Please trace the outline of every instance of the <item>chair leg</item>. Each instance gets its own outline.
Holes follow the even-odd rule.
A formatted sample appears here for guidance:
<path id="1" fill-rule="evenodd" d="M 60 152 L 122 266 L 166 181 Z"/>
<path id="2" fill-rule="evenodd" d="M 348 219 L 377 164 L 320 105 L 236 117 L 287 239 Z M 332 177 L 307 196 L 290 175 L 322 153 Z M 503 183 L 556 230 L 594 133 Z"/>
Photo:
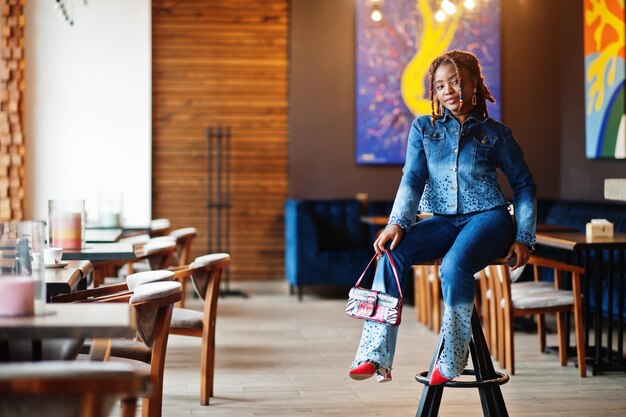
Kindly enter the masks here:
<path id="1" fill-rule="evenodd" d="M 121 417 L 135 417 L 136 411 L 137 402 L 137 398 L 133 397 L 134 398 L 123 398 L 121 401 L 121 411 L 120 413 Z"/>
<path id="2" fill-rule="evenodd" d="M 511 375 L 514 375 L 515 368 L 514 355 L 514 332 L 512 320 L 510 317 L 505 327 L 505 331 L 506 345 L 505 349 L 506 353 L 505 364 L 506 362 L 506 367 Z"/>
<path id="3" fill-rule="evenodd" d="M 576 343 L 577 353 L 579 372 L 580 377 L 586 377 L 586 357 L 584 337 L 584 328 L 583 323 L 582 310 L 579 303 L 578 305 L 575 305 L 574 314 L 575 325 Z"/>
<path id="4" fill-rule="evenodd" d="M 214 348 L 211 342 L 211 330 L 203 332 L 201 355 L 201 399 L 200 401 L 201 405 L 209 405 L 210 397 L 212 395 L 213 385 L 213 357 L 214 359 L 213 350 Z"/>
<path id="5" fill-rule="evenodd" d="M 561 366 L 566 366 L 568 356 L 566 339 L 567 335 L 565 329 L 565 313 L 561 312 L 557 312 L 557 328 L 558 340 L 559 358 Z"/>
<path id="6" fill-rule="evenodd" d="M 413 272 L 414 292 L 415 314 L 417 322 L 421 322 L 421 298 L 420 277 L 421 273 L 420 272 L 420 267 L 415 266 L 411 268 Z"/>
<path id="7" fill-rule="evenodd" d="M 542 354 L 545 350 L 546 348 L 546 337 L 545 316 L 542 314 L 538 314 L 534 317 L 536 317 L 537 327 L 537 331 L 539 339 L 539 350 Z"/>
<path id="8" fill-rule="evenodd" d="M 490 334 L 489 339 L 491 343 L 490 347 L 491 355 L 498 360 L 500 353 L 500 348 L 497 334 L 499 317 L 498 312 L 495 301 L 495 293 L 491 290 L 491 296 L 488 301 L 489 315 L 489 326 Z"/>
<path id="9" fill-rule="evenodd" d="M 439 274 L 439 268 L 436 264 L 433 268 L 434 270 L 434 278 L 432 284 L 432 317 L 433 329 L 436 334 L 440 332 L 442 316 L 441 311 L 441 286 Z"/>

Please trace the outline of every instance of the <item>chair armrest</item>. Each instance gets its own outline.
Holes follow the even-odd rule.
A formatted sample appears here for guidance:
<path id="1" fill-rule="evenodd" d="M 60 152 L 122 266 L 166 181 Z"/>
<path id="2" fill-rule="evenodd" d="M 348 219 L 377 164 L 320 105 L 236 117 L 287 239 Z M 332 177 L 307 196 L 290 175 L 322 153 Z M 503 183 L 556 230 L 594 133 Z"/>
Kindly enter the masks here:
<path id="1" fill-rule="evenodd" d="M 569 264 L 563 262 L 537 256 L 531 255 L 527 264 L 564 271 L 581 274 L 585 274 L 585 269 L 582 267 Z"/>
<path id="2" fill-rule="evenodd" d="M 125 292 L 129 292 L 126 283 L 120 283 L 118 284 L 108 285 L 90 289 L 78 291 L 68 294 L 64 294 L 51 297 L 51 303 L 61 303 L 82 302 L 91 300 L 100 297 L 113 296 Z"/>

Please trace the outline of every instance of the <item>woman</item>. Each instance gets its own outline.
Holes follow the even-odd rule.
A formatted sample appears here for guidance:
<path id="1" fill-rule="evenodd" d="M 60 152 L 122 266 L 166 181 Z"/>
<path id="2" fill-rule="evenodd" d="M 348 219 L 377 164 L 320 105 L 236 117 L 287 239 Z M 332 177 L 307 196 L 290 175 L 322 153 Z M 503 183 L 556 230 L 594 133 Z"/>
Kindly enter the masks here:
<path id="1" fill-rule="evenodd" d="M 429 67 L 430 91 L 432 114 L 415 119 L 410 130 L 403 174 L 387 227 L 374 241 L 374 248 L 379 257 L 373 288 L 397 296 L 398 292 L 388 257 L 382 256 L 387 246 L 404 285 L 412 264 L 443 257 L 440 272 L 443 298 L 445 307 L 442 325 L 443 346 L 430 377 L 430 385 L 437 385 L 460 376 L 466 364 L 471 336 L 470 321 L 475 290 L 474 274 L 484 268 L 495 258 L 516 256 L 515 270 L 527 262 L 534 245 L 536 220 L 536 188 L 520 148 L 508 127 L 488 117 L 486 101 L 496 102 L 484 82 L 479 62 L 473 54 L 454 50 L 436 58 Z M 361 340 L 349 374 L 352 379 L 363 380 L 376 374 L 379 382 L 390 381 L 398 327 L 389 327 L 375 322 L 365 321 Z M 515 221 L 511 217 L 497 178 L 497 168 L 505 174 L 514 193 Z M 432 218 L 415 223 L 418 210 L 435 214 Z"/>

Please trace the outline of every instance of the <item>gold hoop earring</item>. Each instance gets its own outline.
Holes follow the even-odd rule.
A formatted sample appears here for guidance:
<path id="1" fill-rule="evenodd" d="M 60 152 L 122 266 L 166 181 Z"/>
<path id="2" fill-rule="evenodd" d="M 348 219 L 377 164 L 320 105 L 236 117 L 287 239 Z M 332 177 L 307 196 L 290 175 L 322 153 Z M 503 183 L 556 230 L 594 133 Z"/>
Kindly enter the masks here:
<path id="1" fill-rule="evenodd" d="M 477 102 L 477 96 L 476 94 L 477 90 L 475 86 L 473 89 L 473 95 L 471 100 L 471 104 L 474 106 L 476 106 Z"/>

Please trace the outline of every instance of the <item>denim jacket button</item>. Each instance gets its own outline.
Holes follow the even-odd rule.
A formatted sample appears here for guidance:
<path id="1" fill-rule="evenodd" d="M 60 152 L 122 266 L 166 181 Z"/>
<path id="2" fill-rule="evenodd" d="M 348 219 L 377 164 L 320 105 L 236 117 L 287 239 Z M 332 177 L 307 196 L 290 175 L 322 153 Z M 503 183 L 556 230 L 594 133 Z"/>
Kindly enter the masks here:
<path id="1" fill-rule="evenodd" d="M 487 143 L 487 140 L 483 138 L 481 142 L 483 145 Z"/>

